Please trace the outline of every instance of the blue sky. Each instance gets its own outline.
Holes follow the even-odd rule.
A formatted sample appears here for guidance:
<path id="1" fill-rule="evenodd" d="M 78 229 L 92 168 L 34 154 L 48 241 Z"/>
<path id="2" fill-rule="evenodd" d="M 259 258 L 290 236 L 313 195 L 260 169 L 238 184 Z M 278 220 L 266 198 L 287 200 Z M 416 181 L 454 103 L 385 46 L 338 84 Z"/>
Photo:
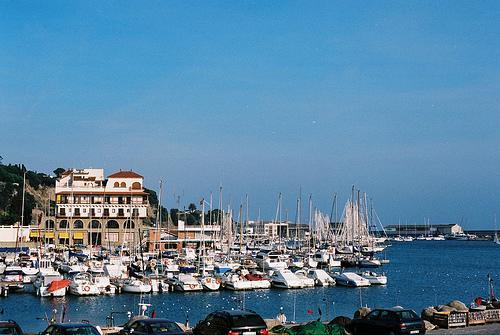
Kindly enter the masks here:
<path id="1" fill-rule="evenodd" d="M 45 2 L 1 1 L 0 6 L 0 149 L 5 163 L 24 163 L 31 168 L 48 173 L 57 167 L 103 167 L 109 173 L 119 169 L 132 169 L 144 175 L 148 186 L 157 189 L 160 178 L 166 181 L 164 206 L 173 207 L 174 194 L 182 196 L 181 203 L 195 202 L 224 184 L 224 200 L 236 207 L 249 195 L 251 216 L 255 218 L 259 208 L 264 218 L 273 218 L 279 191 L 284 193 L 284 206 L 295 217 L 295 200 L 301 188 L 304 200 L 311 192 L 315 206 L 328 213 L 333 192 L 337 192 L 342 207 L 353 184 L 372 197 L 378 214 L 385 224 L 401 222 L 463 222 L 467 228 L 493 228 L 493 213 L 500 213 L 500 101 L 500 4 L 495 1 L 331 1 L 299 2 L 209 1 L 107 2 L 75 1 Z"/>

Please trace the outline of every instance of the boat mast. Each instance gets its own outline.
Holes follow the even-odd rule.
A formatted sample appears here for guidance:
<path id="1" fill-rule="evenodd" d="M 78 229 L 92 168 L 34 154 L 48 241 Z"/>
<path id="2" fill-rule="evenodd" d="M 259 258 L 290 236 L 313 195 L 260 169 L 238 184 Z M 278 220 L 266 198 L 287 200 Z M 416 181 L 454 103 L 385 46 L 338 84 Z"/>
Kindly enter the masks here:
<path id="1" fill-rule="evenodd" d="M 26 171 L 24 171 L 23 176 L 23 186 L 22 199 L 21 218 L 20 222 L 17 229 L 16 236 L 16 250 L 17 250 L 19 242 L 19 235 L 20 227 L 24 225 L 24 213 L 25 201 L 26 175 Z M 23 170 L 25 170 L 24 165 L 23 166 Z"/>

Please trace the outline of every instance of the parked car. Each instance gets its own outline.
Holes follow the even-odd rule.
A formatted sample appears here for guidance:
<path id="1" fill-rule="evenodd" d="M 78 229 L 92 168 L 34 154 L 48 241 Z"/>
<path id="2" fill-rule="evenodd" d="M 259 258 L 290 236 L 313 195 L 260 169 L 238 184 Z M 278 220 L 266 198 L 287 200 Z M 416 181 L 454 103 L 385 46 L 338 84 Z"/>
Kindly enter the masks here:
<path id="1" fill-rule="evenodd" d="M 185 333 L 176 322 L 165 319 L 157 318 L 152 318 L 148 319 L 140 319 L 126 324 L 124 328 L 120 332 L 121 335 L 181 335 L 185 334 Z"/>
<path id="2" fill-rule="evenodd" d="M 93 325 L 85 323 L 57 323 L 48 326 L 40 335 L 101 335 L 99 331 Z"/>
<path id="3" fill-rule="evenodd" d="M 214 312 L 208 315 L 204 320 L 199 322 L 193 330 L 193 335 L 268 335 L 267 326 L 261 316 L 254 312 L 249 310 L 223 310 Z"/>
<path id="4" fill-rule="evenodd" d="M 8 321 L 0 321 L 0 335 L 23 335 L 23 333 L 20 327 L 15 321 L 11 320 L 6 320 Z"/>
<path id="5" fill-rule="evenodd" d="M 398 308 L 391 308 L 389 309 L 375 309 L 368 314 L 364 318 L 353 319 L 350 326 L 353 334 L 356 335 L 385 335 L 420 334 L 425 334 L 425 326 L 422 320 L 413 310 Z"/>

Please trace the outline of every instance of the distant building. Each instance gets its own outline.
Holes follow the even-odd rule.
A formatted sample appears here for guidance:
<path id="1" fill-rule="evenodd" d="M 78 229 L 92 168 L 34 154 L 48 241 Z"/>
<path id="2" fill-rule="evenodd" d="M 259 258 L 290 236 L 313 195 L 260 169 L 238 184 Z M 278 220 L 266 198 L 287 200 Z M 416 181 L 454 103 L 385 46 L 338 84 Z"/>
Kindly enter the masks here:
<path id="1" fill-rule="evenodd" d="M 143 221 L 148 217 L 148 195 L 144 190 L 142 176 L 132 171 L 119 171 L 104 178 L 104 169 L 71 169 L 64 172 L 56 182 L 55 194 L 56 198 L 56 208 L 54 217 L 48 217 L 39 225 L 38 230 L 32 230 L 30 236 L 32 240 L 42 238 L 45 242 L 60 245 L 90 244 L 95 245 L 114 246 L 124 244 L 137 244 L 141 239 L 139 232 L 143 225 Z"/>
<path id="2" fill-rule="evenodd" d="M 426 225 L 407 224 L 403 225 L 389 225 L 384 228 L 387 235 L 390 236 L 395 236 L 399 235 L 406 236 L 414 236 L 414 237 L 422 235 L 426 236 L 447 235 L 461 233 L 463 233 L 463 229 L 460 225 L 456 224 L 438 224 Z"/>

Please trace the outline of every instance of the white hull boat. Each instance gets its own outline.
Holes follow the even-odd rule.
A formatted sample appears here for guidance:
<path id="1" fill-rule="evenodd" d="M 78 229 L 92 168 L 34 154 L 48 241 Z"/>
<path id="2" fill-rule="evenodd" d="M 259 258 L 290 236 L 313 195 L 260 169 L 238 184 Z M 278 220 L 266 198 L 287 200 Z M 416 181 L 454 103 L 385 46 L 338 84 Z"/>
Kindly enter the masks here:
<path id="1" fill-rule="evenodd" d="M 137 293 L 135 294 L 147 293 L 151 292 L 152 288 L 150 284 L 142 281 L 138 279 L 128 279 L 124 281 L 123 282 L 122 291 L 128 293 Z"/>
<path id="2" fill-rule="evenodd" d="M 172 285 L 176 291 L 186 292 L 195 291 L 199 291 L 203 290 L 203 287 L 199 281 L 191 275 L 187 274 L 182 274 L 182 273 L 172 278 Z"/>
<path id="3" fill-rule="evenodd" d="M 272 286 L 279 288 L 289 289 L 296 288 L 302 288 L 303 284 L 301 280 L 293 273 L 289 270 L 282 270 L 276 271 L 272 274 L 271 278 L 271 282 Z"/>
<path id="4" fill-rule="evenodd" d="M 311 278 L 308 277 L 306 271 L 304 270 L 299 270 L 294 273 L 297 278 L 302 282 L 302 287 L 306 288 L 307 287 L 314 287 L 315 285 L 315 280 Z"/>
<path id="5" fill-rule="evenodd" d="M 308 275 L 308 277 L 313 279 L 315 283 L 316 286 L 331 286 L 335 285 L 335 280 L 325 271 L 321 269 L 310 269 Z"/>
<path id="6" fill-rule="evenodd" d="M 351 287 L 360 287 L 369 286 L 371 285 L 369 281 L 355 273 L 351 272 L 343 272 L 345 273 L 338 274 L 334 276 L 337 285 Z"/>
<path id="7" fill-rule="evenodd" d="M 374 272 L 368 271 L 358 274 L 362 277 L 366 279 L 370 282 L 371 285 L 386 285 L 387 283 L 387 276 L 386 276 L 383 274 L 378 274 Z"/>

